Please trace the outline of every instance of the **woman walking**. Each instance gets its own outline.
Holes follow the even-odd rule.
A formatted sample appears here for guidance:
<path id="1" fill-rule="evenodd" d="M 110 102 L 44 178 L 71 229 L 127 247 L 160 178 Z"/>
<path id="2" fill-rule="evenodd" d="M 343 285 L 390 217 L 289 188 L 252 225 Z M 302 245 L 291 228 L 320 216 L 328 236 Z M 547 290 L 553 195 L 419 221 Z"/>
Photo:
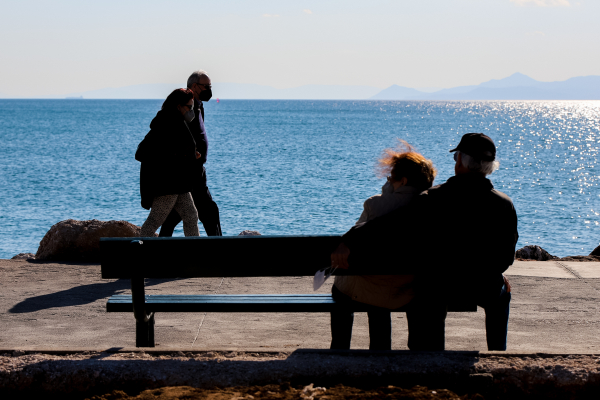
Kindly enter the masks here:
<path id="1" fill-rule="evenodd" d="M 198 222 L 198 215 L 190 193 L 193 187 L 193 161 L 200 156 L 196 149 L 196 144 L 185 122 L 190 122 L 194 119 L 193 102 L 193 92 L 189 89 L 176 89 L 165 100 L 160 110 L 150 124 L 150 131 L 139 145 L 135 157 L 141 163 L 140 180 L 141 202 L 143 208 L 151 210 L 149 216 L 142 226 L 140 236 L 150 238 L 163 223 L 173 208 L 182 216 L 184 236 L 199 236 Z"/>
<path id="2" fill-rule="evenodd" d="M 331 349 L 350 349 L 354 316 L 351 305 L 356 302 L 371 305 L 368 314 L 370 343 L 369 350 L 391 350 L 391 310 L 407 305 L 414 298 L 412 281 L 414 277 L 410 275 L 375 275 L 371 276 L 336 276 L 332 290 L 332 294 L 336 301 L 349 306 L 348 310 L 331 312 Z M 373 196 L 364 202 L 364 210 L 356 224 L 363 223 L 409 204 L 413 197 L 432 186 L 436 173 L 433 163 L 417 152 L 406 142 L 402 142 L 402 148 L 398 150 L 387 149 L 379 161 L 380 176 L 387 176 L 387 183 L 383 186 L 381 194 Z M 410 229 L 410 227 L 398 227 L 398 229 Z"/>

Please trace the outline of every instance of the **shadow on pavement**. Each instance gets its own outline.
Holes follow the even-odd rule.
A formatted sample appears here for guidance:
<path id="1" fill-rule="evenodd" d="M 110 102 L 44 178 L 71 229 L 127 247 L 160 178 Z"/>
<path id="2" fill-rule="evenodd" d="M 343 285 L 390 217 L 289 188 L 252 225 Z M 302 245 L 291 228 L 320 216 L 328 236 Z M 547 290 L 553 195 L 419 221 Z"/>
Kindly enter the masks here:
<path id="1" fill-rule="evenodd" d="M 100 299 L 107 298 L 120 291 L 127 290 L 131 288 L 129 279 L 121 279 L 113 282 L 88 284 L 79 286 L 53 293 L 31 297 L 13 306 L 9 311 L 11 313 L 29 313 L 51 308 L 74 306 L 88 304 L 92 303 Z M 166 282 L 173 281 L 173 279 L 147 279 L 145 286 L 148 287 L 160 284 Z"/>

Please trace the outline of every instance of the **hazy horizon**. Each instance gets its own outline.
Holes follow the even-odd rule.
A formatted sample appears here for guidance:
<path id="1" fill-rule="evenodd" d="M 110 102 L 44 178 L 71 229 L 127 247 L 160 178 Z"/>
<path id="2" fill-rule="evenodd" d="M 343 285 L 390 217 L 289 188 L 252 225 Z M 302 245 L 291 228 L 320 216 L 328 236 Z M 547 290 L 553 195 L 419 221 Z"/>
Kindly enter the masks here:
<path id="1" fill-rule="evenodd" d="M 600 100 L 600 76 L 574 77 L 564 81 L 546 82 L 538 81 L 519 72 L 502 79 L 492 79 L 479 84 L 432 90 L 432 88 L 422 91 L 417 88 L 410 88 L 393 85 L 383 89 L 372 86 L 324 85 L 305 85 L 293 88 L 279 89 L 269 86 L 254 84 L 244 84 L 213 82 L 213 97 L 225 99 L 268 100 Z M 117 88 L 104 88 L 92 91 L 37 97 L 20 97 L 32 99 L 136 99 L 164 99 L 174 88 L 186 86 L 184 82 L 134 85 Z M 0 98 L 12 98 L 4 96 L 0 93 Z"/>
<path id="2" fill-rule="evenodd" d="M 356 0 L 306 1 L 300 4 L 273 0 L 213 2 L 183 0 L 176 3 L 109 0 L 102 2 L 24 0 L 20 2 L 3 2 L 0 6 L 0 55 L 0 92 L 3 96 L 34 97 L 57 95 L 142 84 L 182 82 L 196 69 L 206 69 L 215 82 L 263 85 L 281 89 L 312 85 L 354 85 L 384 88 L 394 85 L 413 88 L 447 88 L 469 85 L 506 77 L 518 71 L 540 81 L 561 81 L 578 76 L 600 75 L 600 26 L 596 20 L 600 12 L 600 2 L 595 0 L 433 0 L 422 2 L 377 0 L 367 3 Z"/>

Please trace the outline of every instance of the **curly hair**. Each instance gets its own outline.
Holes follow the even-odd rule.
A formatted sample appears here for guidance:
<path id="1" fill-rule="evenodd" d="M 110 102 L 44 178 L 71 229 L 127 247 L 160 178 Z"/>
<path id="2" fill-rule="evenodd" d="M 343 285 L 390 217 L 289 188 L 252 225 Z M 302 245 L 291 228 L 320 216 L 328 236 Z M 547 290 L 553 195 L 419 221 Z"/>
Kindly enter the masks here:
<path id="1" fill-rule="evenodd" d="M 390 176 L 394 181 L 399 181 L 403 178 L 407 179 L 406 185 L 414 187 L 421 191 L 429 189 L 432 185 L 436 175 L 437 171 L 431 160 L 427 159 L 415 150 L 415 148 L 403 140 L 399 140 L 399 144 L 395 149 L 389 148 L 384 150 L 378 161 L 377 168 L 377 175 L 380 177 Z"/>
<path id="2" fill-rule="evenodd" d="M 193 97 L 193 93 L 190 89 L 186 88 L 180 88 L 176 89 L 168 95 L 161 108 L 163 110 L 172 110 L 176 109 L 178 105 L 182 106 L 188 103 Z"/>

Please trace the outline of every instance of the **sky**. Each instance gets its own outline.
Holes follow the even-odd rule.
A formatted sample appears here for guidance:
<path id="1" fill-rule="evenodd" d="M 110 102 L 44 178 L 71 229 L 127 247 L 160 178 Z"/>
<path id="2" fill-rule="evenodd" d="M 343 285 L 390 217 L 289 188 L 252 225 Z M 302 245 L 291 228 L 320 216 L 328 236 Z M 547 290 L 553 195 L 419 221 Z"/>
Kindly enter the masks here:
<path id="1" fill-rule="evenodd" d="M 0 95 L 26 97 L 66 94 L 103 88 L 154 83 L 184 83 L 191 71 L 206 69 L 214 82 L 249 83 L 287 88 L 310 84 L 335 85 L 365 85 L 386 88 L 393 84 L 410 87 L 450 87 L 475 84 L 520 72 L 542 81 L 565 80 L 574 76 L 600 75 L 600 0 L 321 0 L 317 1 L 253 0 L 94 1 L 86 0 L 0 0 Z"/>

